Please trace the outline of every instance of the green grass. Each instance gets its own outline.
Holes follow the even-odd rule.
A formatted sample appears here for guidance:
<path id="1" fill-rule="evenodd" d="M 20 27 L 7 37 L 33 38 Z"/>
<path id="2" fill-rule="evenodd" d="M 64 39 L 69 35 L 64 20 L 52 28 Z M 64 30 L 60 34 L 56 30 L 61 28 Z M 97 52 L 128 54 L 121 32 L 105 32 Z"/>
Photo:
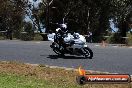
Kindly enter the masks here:
<path id="1" fill-rule="evenodd" d="M 111 86 L 114 84 L 103 84 L 105 85 L 101 84 L 89 84 L 84 86 L 74 85 L 73 84 L 67 85 L 63 85 L 65 84 L 61 85 L 60 83 L 60 85 L 49 82 L 45 80 L 40 79 L 36 79 L 32 77 L 21 76 L 19 75 L 11 74 L 1 73 L 0 76 L 0 88 L 124 88 L 129 88 L 128 85 L 124 84 L 127 86 L 125 87 L 121 86 L 121 83 L 120 86 L 118 85 Z"/>
<path id="2" fill-rule="evenodd" d="M 49 81 L 44 80 L 40 79 L 38 79 L 31 77 L 22 76 L 14 74 L 12 74 L 0 73 L 0 88 L 80 88 L 74 85 L 71 85 L 66 87 L 66 84 L 65 86 L 52 83 Z"/>
<path id="3" fill-rule="evenodd" d="M 33 77 L 19 76 L 21 75 L 9 74 L 1 73 L 0 76 L 0 88 L 59 88 L 55 85 L 50 84 L 50 82 L 44 80 L 32 78 Z"/>

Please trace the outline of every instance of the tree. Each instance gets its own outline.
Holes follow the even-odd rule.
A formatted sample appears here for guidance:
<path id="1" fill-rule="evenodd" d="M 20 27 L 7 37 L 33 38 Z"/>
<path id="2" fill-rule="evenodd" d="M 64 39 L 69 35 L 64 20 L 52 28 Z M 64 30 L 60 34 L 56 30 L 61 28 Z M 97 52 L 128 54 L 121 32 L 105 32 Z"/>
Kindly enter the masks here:
<path id="1" fill-rule="evenodd" d="M 117 1 L 119 0 L 115 0 L 113 1 L 114 5 L 113 3 L 114 6 L 113 13 L 114 18 L 117 23 L 117 27 L 119 28 L 120 36 L 119 35 L 120 43 L 125 43 L 125 38 L 122 37 L 126 37 L 126 34 L 130 28 L 129 29 L 129 25 L 130 21 L 129 22 L 130 17 L 131 16 L 129 16 L 131 12 L 132 2 L 131 0 L 123 0 Z"/>
<path id="2" fill-rule="evenodd" d="M 45 24 L 44 22 L 42 23 L 47 25 L 46 26 L 50 25 L 50 29 L 55 30 L 56 26 L 50 23 L 62 23 L 64 18 L 66 23 L 68 24 L 68 29 L 69 27 L 70 31 L 78 31 L 83 33 L 84 34 L 88 31 L 92 31 L 95 38 L 95 42 L 100 42 L 105 34 L 107 34 L 107 30 L 110 28 L 109 19 L 114 19 L 119 28 L 121 33 L 121 37 L 126 36 L 125 34 L 128 30 L 128 22 L 126 19 L 130 16 L 128 16 L 131 11 L 131 9 L 130 11 L 132 1 L 130 0 L 46 0 L 48 1 L 43 0 L 43 10 L 46 10 L 42 12 L 42 8 L 41 10 L 42 14 L 40 17 L 40 19 L 45 19 Z M 49 6 L 49 4 L 46 4 L 50 2 L 51 2 Z M 47 28 L 48 29 L 49 31 L 49 28 Z"/>
<path id="3" fill-rule="evenodd" d="M 1 0 L 0 3 L 0 19 L 2 20 L 0 24 L 1 24 L 0 26 L 1 30 L 7 30 L 7 38 L 8 36 L 11 40 L 14 32 L 14 34 L 17 38 L 19 35 L 17 34 L 20 34 L 21 26 L 22 28 L 23 19 L 25 14 L 25 10 L 27 3 L 27 1 L 25 0 L 16 0 L 18 1 L 14 0 Z"/>

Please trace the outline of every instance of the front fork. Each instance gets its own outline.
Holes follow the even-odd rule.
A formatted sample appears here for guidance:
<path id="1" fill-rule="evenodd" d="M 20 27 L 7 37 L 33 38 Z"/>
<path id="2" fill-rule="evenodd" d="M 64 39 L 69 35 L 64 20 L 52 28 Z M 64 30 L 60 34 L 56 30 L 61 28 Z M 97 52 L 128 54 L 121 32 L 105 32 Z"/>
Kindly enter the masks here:
<path id="1" fill-rule="evenodd" d="M 84 48 L 88 47 L 86 43 L 83 47 L 82 49 L 81 47 L 82 54 L 84 54 L 85 56 L 86 52 L 84 49 Z"/>

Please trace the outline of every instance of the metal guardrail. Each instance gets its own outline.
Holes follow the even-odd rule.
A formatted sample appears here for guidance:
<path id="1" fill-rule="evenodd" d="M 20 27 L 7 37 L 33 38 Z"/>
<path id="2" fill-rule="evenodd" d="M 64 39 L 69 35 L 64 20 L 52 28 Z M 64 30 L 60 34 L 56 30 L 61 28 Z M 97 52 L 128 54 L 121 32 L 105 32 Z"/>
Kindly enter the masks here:
<path id="1" fill-rule="evenodd" d="M 6 33 L 8 31 L 0 31 L 0 33 Z"/>

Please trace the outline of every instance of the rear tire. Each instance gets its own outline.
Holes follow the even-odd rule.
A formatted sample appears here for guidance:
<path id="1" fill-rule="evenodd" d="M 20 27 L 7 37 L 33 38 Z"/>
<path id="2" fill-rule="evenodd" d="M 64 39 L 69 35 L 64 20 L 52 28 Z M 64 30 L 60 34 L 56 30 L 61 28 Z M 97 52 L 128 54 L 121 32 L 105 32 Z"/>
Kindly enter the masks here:
<path id="1" fill-rule="evenodd" d="M 64 56 L 64 54 L 60 49 L 56 47 L 57 48 L 53 48 L 53 50 L 56 54 L 60 56 Z"/>
<path id="2" fill-rule="evenodd" d="M 85 47 L 84 49 L 85 53 L 84 54 L 85 58 L 87 58 L 92 59 L 93 55 L 93 52 L 92 51 L 89 47 Z"/>

